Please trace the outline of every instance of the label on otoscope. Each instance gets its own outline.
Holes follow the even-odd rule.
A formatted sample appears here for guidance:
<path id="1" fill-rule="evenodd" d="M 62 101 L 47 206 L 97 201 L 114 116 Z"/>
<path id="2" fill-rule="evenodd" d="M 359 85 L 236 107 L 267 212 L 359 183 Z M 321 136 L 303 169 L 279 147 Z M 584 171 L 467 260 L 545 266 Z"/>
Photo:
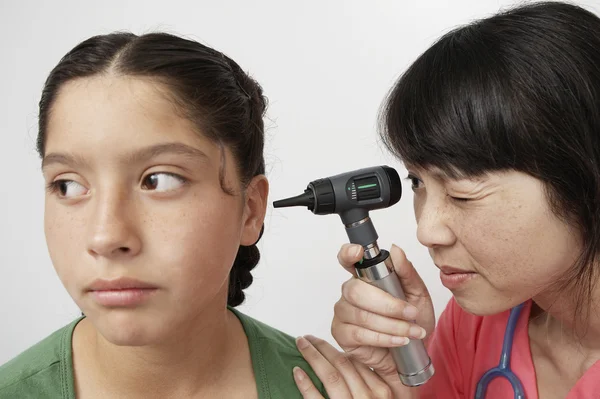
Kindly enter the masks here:
<path id="1" fill-rule="evenodd" d="M 361 201 L 379 198 L 381 194 L 379 181 L 377 176 L 372 175 L 366 177 L 351 179 L 347 182 L 346 187 L 346 191 L 348 199 L 355 201 Z"/>

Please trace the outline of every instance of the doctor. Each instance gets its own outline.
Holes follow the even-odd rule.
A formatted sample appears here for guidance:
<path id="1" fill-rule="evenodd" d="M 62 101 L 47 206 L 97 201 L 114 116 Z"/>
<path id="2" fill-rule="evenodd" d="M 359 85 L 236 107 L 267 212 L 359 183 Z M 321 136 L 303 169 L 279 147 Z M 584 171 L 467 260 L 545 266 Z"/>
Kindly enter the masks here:
<path id="1" fill-rule="evenodd" d="M 446 34 L 414 62 L 393 88 L 382 111 L 382 137 L 390 149 L 405 163 L 413 189 L 418 240 L 428 248 L 443 283 L 454 295 L 436 324 L 430 296 L 416 270 L 400 248 L 392 247 L 393 264 L 406 290 L 408 302 L 401 301 L 353 277 L 345 283 L 336 309 L 331 331 L 342 348 L 356 359 L 375 369 L 394 389 L 397 398 L 529 398 L 591 399 L 600 397 L 600 268 L 598 255 L 600 248 L 600 18 L 582 8 L 558 2 L 525 5 L 473 23 Z M 424 338 L 437 373 L 425 386 L 410 389 L 401 385 L 387 348 L 404 344 L 405 337 Z M 346 245 L 339 252 L 340 263 L 349 270 L 362 256 L 361 247 Z"/>

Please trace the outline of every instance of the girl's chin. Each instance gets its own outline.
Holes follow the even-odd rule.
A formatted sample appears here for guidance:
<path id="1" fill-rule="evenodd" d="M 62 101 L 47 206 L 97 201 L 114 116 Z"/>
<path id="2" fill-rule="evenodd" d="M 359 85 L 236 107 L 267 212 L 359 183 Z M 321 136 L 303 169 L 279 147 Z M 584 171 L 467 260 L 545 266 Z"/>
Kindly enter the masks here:
<path id="1" fill-rule="evenodd" d="M 174 324 L 164 320 L 159 321 L 157 317 L 153 318 L 145 317 L 147 315 L 134 314 L 138 312 L 132 312 L 129 314 L 94 315 L 86 319 L 91 323 L 90 327 L 94 329 L 105 341 L 116 346 L 127 346 L 136 347 L 157 345 L 165 342 L 169 336 L 172 336 L 172 332 L 168 326 Z"/>

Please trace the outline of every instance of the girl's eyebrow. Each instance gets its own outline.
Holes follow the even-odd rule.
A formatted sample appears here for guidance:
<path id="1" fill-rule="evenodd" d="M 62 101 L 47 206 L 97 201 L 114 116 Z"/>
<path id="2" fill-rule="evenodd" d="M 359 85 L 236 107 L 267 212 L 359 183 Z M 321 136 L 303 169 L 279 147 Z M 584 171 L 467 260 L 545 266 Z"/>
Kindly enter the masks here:
<path id="1" fill-rule="evenodd" d="M 73 168 L 84 168 L 88 165 L 84 158 L 79 156 L 67 153 L 51 153 L 46 155 L 45 155 L 42 161 L 42 170 L 52 165 L 56 164 L 69 166 Z"/>
<path id="2" fill-rule="evenodd" d="M 122 158 L 122 163 L 142 163 L 160 155 L 167 154 L 173 154 L 194 159 L 200 158 L 204 160 L 208 160 L 208 156 L 203 151 L 188 145 L 181 143 L 176 142 L 172 143 L 162 143 L 143 148 L 124 155 Z M 51 165 L 56 164 L 66 165 L 75 168 L 84 168 L 89 165 L 84 158 L 75 154 L 56 152 L 45 155 L 42 161 L 42 169 L 46 168 Z"/>

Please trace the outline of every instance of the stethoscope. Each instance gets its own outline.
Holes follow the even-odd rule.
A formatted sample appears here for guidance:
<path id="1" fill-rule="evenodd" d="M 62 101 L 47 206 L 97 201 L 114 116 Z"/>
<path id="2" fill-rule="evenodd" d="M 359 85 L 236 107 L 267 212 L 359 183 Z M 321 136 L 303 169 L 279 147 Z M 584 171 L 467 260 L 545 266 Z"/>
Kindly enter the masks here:
<path id="1" fill-rule="evenodd" d="M 525 395 L 523 387 L 518 377 L 514 374 L 510 368 L 510 360 L 513 343 L 514 333 L 518 319 L 524 304 L 521 304 L 511 309 L 507 326 L 505 332 L 500 360 L 499 365 L 487 371 L 478 382 L 475 394 L 475 399 L 484 399 L 488 385 L 495 377 L 504 377 L 509 381 L 513 389 L 515 399 L 525 399 Z"/>

